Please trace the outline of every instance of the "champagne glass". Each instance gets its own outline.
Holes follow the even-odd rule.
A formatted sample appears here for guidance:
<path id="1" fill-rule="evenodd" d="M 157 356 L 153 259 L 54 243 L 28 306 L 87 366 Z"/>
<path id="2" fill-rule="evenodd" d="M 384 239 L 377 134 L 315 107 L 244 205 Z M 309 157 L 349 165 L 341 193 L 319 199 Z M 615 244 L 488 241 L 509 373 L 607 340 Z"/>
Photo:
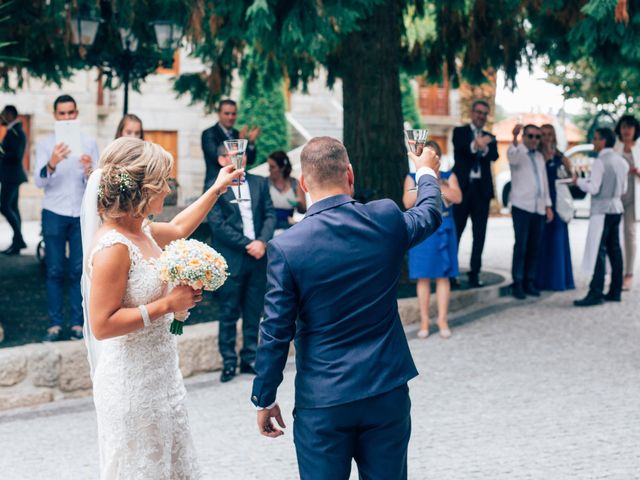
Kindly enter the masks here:
<path id="1" fill-rule="evenodd" d="M 416 155 L 421 155 L 428 138 L 428 129 L 409 129 L 404 131 L 405 139 L 405 143 L 408 151 Z M 412 188 L 408 189 L 408 191 L 417 191 L 417 186 Z"/>
<path id="2" fill-rule="evenodd" d="M 243 169 L 243 160 L 244 156 L 248 143 L 248 139 L 238 139 L 236 140 L 228 140 L 224 141 L 224 145 L 232 160 L 234 164 L 237 169 Z M 247 201 L 249 201 L 249 199 L 241 197 L 241 187 L 240 182 L 237 187 L 238 191 L 237 197 L 235 200 L 231 200 L 231 203 L 237 203 Z"/>

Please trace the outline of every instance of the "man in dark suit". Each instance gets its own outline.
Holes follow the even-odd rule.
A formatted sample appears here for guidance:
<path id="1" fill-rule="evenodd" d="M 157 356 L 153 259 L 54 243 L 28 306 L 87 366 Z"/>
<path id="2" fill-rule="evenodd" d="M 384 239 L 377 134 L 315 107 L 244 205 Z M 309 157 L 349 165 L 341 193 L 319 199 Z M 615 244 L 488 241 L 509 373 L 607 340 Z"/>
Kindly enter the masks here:
<path id="1" fill-rule="evenodd" d="M 27 177 L 23 168 L 23 158 L 27 140 L 18 117 L 17 109 L 11 105 L 7 105 L 0 113 L 0 122 L 6 126 L 6 133 L 0 146 L 0 213 L 5 216 L 13 231 L 13 240 L 11 246 L 2 252 L 7 255 L 19 255 L 21 249 L 27 248 L 21 233 L 21 218 L 18 206 L 19 188 L 21 183 L 27 182 Z"/>
<path id="2" fill-rule="evenodd" d="M 453 140 L 455 164 L 452 171 L 457 177 L 463 196 L 462 202 L 453 206 L 453 212 L 457 232 L 458 244 L 463 233 L 469 216 L 471 216 L 473 240 L 469 274 L 468 275 L 470 287 L 479 287 L 483 285 L 479 278 L 481 267 L 481 259 L 484 246 L 490 202 L 494 195 L 494 190 L 490 163 L 498 159 L 497 143 L 495 137 L 483 129 L 489 113 L 489 104 L 483 100 L 477 100 L 472 104 L 471 121 L 469 125 L 456 127 L 453 132 Z"/>
<path id="3" fill-rule="evenodd" d="M 276 399 L 276 391 L 281 382 L 291 340 L 295 339 L 297 372 L 294 417 L 294 436 L 301 479 L 348 479 L 353 458 L 362 478 L 407 479 L 407 448 L 411 430 L 410 405 L 407 382 L 417 375 L 397 309 L 396 291 L 406 249 L 421 242 L 438 228 L 442 221 L 440 191 L 436 175 L 440 161 L 433 150 L 427 148 L 420 157 L 412 156 L 417 168 L 418 196 L 416 206 L 403 213 L 392 200 L 381 200 L 362 205 L 353 199 L 354 174 L 345 148 L 338 140 L 320 136 L 309 141 L 301 153 L 302 175 L 299 184 L 314 202 L 303 220 L 272 240 L 268 248 L 267 291 L 265 298 L 265 317 L 260 326 L 260 343 L 251 400 L 258 409 L 258 426 L 262 435 L 276 437 L 284 433 L 273 423 L 273 417 L 282 428 L 284 424 Z"/>
<path id="4" fill-rule="evenodd" d="M 216 124 L 202 132 L 201 142 L 205 160 L 206 171 L 205 172 L 205 187 L 215 181 L 220 167 L 218 163 L 218 150 L 225 140 L 244 138 L 248 138 L 248 145 L 246 153 L 247 158 L 247 162 L 250 166 L 255 162 L 257 153 L 255 145 L 255 141 L 260 133 L 260 129 L 256 127 L 249 129 L 246 125 L 240 132 L 234 128 L 237 116 L 237 107 L 236 102 L 230 99 L 224 99 L 219 104 L 217 113 L 218 113 L 219 120 Z"/>
<path id="5" fill-rule="evenodd" d="M 220 198 L 208 216 L 208 222 L 213 236 L 212 245 L 227 260 L 230 276 L 219 290 L 219 350 L 223 360 L 222 382 L 230 381 L 236 374 L 237 365 L 236 342 L 236 326 L 238 318 L 242 317 L 243 346 L 240 352 L 240 373 L 255 373 L 254 369 L 258 337 L 259 324 L 263 309 L 266 284 L 266 244 L 273 236 L 276 220 L 269 191 L 268 179 L 247 173 L 241 188 L 241 197 L 250 201 L 236 202 L 238 187 L 229 188 Z M 224 166 L 230 164 L 231 160 L 224 147 L 219 146 L 219 165 Z"/>

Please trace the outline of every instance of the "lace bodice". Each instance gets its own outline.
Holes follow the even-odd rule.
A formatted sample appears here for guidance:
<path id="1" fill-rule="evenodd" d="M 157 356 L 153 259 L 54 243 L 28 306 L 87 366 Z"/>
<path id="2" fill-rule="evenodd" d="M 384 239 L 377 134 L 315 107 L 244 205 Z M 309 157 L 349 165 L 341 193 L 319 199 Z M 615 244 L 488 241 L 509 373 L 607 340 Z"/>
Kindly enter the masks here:
<path id="1" fill-rule="evenodd" d="M 151 325 L 123 336 L 100 341 L 100 356 L 94 375 L 94 398 L 98 419 L 102 479 L 188 479 L 199 478 L 199 472 L 190 434 L 186 409 L 184 403 L 186 393 L 179 368 L 176 338 L 169 331 L 172 313 L 151 321 Z M 123 301 L 123 307 L 135 307 L 155 301 L 166 293 L 166 287 L 159 278 L 154 259 L 145 259 L 137 246 L 124 235 L 112 229 L 99 238 L 88 260 L 87 270 L 91 276 L 93 258 L 96 253 L 115 244 L 127 245 L 131 262 Z M 152 238 L 147 226 L 146 233 Z"/>

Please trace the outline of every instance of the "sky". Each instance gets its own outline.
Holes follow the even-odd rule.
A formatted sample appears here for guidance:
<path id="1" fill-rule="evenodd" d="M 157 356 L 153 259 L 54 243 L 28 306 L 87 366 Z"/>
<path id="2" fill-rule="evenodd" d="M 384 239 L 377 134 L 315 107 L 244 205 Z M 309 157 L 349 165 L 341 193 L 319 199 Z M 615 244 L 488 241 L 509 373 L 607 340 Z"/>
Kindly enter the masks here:
<path id="1" fill-rule="evenodd" d="M 563 105 L 563 98 L 561 88 L 545 81 L 547 75 L 538 63 L 531 74 L 527 68 L 520 69 L 516 77 L 517 87 L 513 92 L 505 87 L 504 74 L 501 70 L 498 74 L 496 97 L 496 103 L 502 107 L 506 113 L 557 113 Z M 564 102 L 565 111 L 570 114 L 579 114 L 582 110 L 582 100 L 572 99 Z"/>

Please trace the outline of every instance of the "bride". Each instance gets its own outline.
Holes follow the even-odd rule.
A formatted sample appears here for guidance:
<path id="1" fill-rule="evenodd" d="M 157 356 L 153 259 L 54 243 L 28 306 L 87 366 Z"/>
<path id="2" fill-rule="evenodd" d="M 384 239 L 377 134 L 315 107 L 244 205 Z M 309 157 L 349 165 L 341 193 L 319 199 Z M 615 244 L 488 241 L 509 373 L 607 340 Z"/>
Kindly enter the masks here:
<path id="1" fill-rule="evenodd" d="M 174 312 L 191 309 L 202 297 L 202 292 L 180 285 L 170 291 L 160 280 L 154 261 L 163 247 L 173 240 L 189 236 L 201 222 L 219 197 L 233 181 L 242 178 L 243 172 L 231 166 L 222 169 L 215 183 L 196 201 L 168 223 L 151 223 L 144 220 L 150 215 L 160 213 L 169 188 L 167 182 L 173 162 L 172 156 L 158 145 L 133 138 L 121 138 L 109 145 L 101 157 L 102 170 L 93 173 L 87 185 L 82 213 L 84 264 L 82 285 L 85 316 L 85 330 L 92 372 L 94 399 L 98 421 L 101 479 L 192 479 L 201 477 L 191 438 L 185 404 L 186 392 L 178 365 L 176 338 L 168 331 Z"/>

